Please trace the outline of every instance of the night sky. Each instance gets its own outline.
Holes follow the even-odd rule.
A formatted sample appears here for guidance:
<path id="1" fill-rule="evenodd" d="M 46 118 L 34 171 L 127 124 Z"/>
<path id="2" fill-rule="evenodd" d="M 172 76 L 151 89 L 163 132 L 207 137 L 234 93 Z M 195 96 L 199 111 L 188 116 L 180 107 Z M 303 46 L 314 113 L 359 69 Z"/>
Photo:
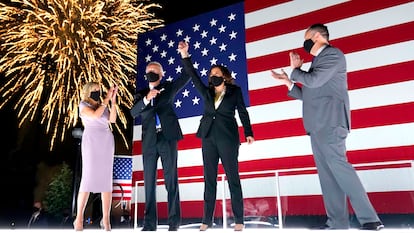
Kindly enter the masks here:
<path id="1" fill-rule="evenodd" d="M 0 228 L 10 228 L 10 223 L 15 221 L 16 227 L 25 227 L 30 216 L 34 200 L 41 198 L 43 193 L 41 187 L 47 185 L 49 178 L 45 171 L 51 171 L 64 162 L 74 168 L 78 144 L 69 131 L 64 142 L 57 141 L 56 146 L 51 152 L 49 149 L 49 135 L 45 134 L 45 129 L 35 117 L 34 121 L 23 125 L 19 129 L 16 117 L 17 113 L 13 108 L 13 104 L 9 104 L 0 109 L 0 121 L 2 125 L 1 130 L 2 134 L 0 142 L 0 184 L 2 195 L 2 202 L 0 206 Z M 201 1 L 179 0 L 170 1 L 164 0 L 151 1 L 156 2 L 161 4 L 164 7 L 155 11 L 157 18 L 164 19 L 166 24 L 174 22 L 206 12 L 236 3 L 242 1 L 238 0 L 217 0 Z M 117 141 L 116 154 L 131 154 L 131 148 L 126 148 L 118 136 L 114 135 Z M 131 117 L 128 132 L 129 141 L 132 141 L 132 119 Z M 5 80 L 0 73 L 0 86 Z"/>

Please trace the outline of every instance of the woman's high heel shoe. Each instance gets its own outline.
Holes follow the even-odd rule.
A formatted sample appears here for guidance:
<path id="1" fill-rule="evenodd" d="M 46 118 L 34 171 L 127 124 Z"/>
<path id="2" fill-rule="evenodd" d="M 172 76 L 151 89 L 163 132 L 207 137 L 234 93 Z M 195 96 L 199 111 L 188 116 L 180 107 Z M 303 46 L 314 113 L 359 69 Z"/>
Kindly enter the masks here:
<path id="1" fill-rule="evenodd" d="M 83 223 L 79 224 L 78 224 L 76 220 L 73 222 L 73 224 L 75 231 L 83 231 Z"/>
<path id="2" fill-rule="evenodd" d="M 206 224 L 201 224 L 200 229 L 198 230 L 202 231 L 206 231 L 208 229 L 208 225 Z"/>
<path id="3" fill-rule="evenodd" d="M 108 226 L 105 226 L 104 222 L 103 224 L 103 219 L 102 221 L 101 219 L 100 224 L 101 229 L 104 229 L 106 231 L 111 231 L 111 227 L 109 223 Z"/>
<path id="4" fill-rule="evenodd" d="M 234 231 L 242 231 L 244 227 L 244 225 L 242 224 L 235 224 L 234 229 Z"/>

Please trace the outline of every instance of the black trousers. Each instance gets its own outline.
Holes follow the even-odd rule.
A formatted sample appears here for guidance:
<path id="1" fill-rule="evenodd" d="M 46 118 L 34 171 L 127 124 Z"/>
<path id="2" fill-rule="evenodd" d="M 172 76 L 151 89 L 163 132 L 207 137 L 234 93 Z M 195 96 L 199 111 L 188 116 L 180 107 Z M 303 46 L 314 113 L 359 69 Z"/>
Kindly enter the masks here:
<path id="1" fill-rule="evenodd" d="M 165 139 L 163 135 L 160 132 L 157 136 L 157 140 L 156 147 L 150 152 L 143 154 L 144 177 L 145 199 L 144 227 L 156 229 L 158 220 L 157 210 L 156 191 L 157 167 L 157 163 L 159 156 L 161 159 L 165 181 L 165 185 L 168 195 L 168 224 L 171 226 L 179 226 L 181 221 L 181 212 L 178 181 L 177 162 L 177 141 L 170 141 Z"/>
<path id="2" fill-rule="evenodd" d="M 238 166 L 238 156 L 239 144 L 232 145 L 224 142 L 218 139 L 214 135 L 203 139 L 202 144 L 204 179 L 204 210 L 202 223 L 206 224 L 210 226 L 212 225 L 216 201 L 217 183 L 218 165 L 219 159 L 220 159 L 226 174 L 228 181 L 230 193 L 232 210 L 234 215 L 234 220 L 236 224 L 244 224 L 244 210 L 243 199 Z"/>

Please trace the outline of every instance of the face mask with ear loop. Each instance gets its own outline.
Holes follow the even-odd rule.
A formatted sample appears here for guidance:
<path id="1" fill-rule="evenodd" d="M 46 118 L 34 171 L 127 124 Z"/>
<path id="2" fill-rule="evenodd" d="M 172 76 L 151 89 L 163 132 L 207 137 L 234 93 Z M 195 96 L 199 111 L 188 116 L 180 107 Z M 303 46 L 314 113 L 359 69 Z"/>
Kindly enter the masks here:
<path id="1" fill-rule="evenodd" d="M 311 52 L 311 50 L 315 43 L 311 40 L 313 39 L 308 39 L 304 41 L 303 46 L 304 50 L 309 53 Z"/>
<path id="2" fill-rule="evenodd" d="M 224 81 L 224 78 L 223 77 L 213 76 L 211 78 L 211 84 L 216 87 L 216 86 L 220 86 Z"/>
<path id="3" fill-rule="evenodd" d="M 159 76 L 159 75 L 153 72 L 149 72 L 144 75 L 145 79 L 149 82 L 154 82 L 158 81 L 160 77 Z"/>
<path id="4" fill-rule="evenodd" d="M 90 92 L 90 98 L 97 102 L 100 100 L 100 91 L 92 91 L 94 92 Z"/>

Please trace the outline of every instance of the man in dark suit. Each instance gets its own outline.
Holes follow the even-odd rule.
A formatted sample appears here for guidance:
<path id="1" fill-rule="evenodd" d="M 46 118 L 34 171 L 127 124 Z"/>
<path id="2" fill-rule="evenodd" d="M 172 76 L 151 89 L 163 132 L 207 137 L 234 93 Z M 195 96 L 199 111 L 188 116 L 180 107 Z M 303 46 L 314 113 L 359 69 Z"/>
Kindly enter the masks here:
<path id="1" fill-rule="evenodd" d="M 329 44 L 329 33 L 327 27 L 322 24 L 314 24 L 307 29 L 305 35 L 304 49 L 315 57 L 308 71 L 301 70 L 303 61 L 296 52 L 290 52 L 291 80 L 283 70 L 281 74 L 271 71 L 272 76 L 286 85 L 289 89 L 289 96 L 303 101 L 303 119 L 305 130 L 310 137 L 314 158 L 318 173 L 328 220 L 323 228 L 336 229 L 349 229 L 349 216 L 347 202 L 348 196 L 362 230 L 379 230 L 384 227 L 379 219 L 353 166 L 347 161 L 346 152 L 346 138 L 351 127 L 350 106 L 347 85 L 346 59 L 343 52 Z M 294 83 L 301 83 L 301 87 Z"/>
<path id="2" fill-rule="evenodd" d="M 28 224 L 28 228 L 41 228 L 45 229 L 48 227 L 48 223 L 47 214 L 43 208 L 42 206 L 42 202 L 38 201 L 36 201 L 33 206 L 33 212 Z"/>
<path id="3" fill-rule="evenodd" d="M 149 83 L 148 87 L 142 90 L 137 93 L 135 103 L 131 110 L 131 116 L 136 117 L 141 116 L 142 124 L 142 145 L 144 176 L 145 198 L 145 211 L 143 231 L 155 231 L 157 227 L 156 188 L 157 170 L 157 162 L 160 156 L 164 173 L 165 184 L 168 195 L 168 217 L 169 231 L 177 231 L 181 220 L 181 213 L 178 182 L 177 161 L 177 143 L 183 136 L 178 120 L 173 107 L 173 102 L 176 95 L 190 80 L 190 76 L 184 74 L 172 82 L 161 82 L 163 74 L 163 69 L 161 64 L 157 62 L 151 62 L 147 65 L 145 76 Z M 188 45 L 180 41 L 178 49 L 183 56 L 187 56 L 188 50 Z"/>

